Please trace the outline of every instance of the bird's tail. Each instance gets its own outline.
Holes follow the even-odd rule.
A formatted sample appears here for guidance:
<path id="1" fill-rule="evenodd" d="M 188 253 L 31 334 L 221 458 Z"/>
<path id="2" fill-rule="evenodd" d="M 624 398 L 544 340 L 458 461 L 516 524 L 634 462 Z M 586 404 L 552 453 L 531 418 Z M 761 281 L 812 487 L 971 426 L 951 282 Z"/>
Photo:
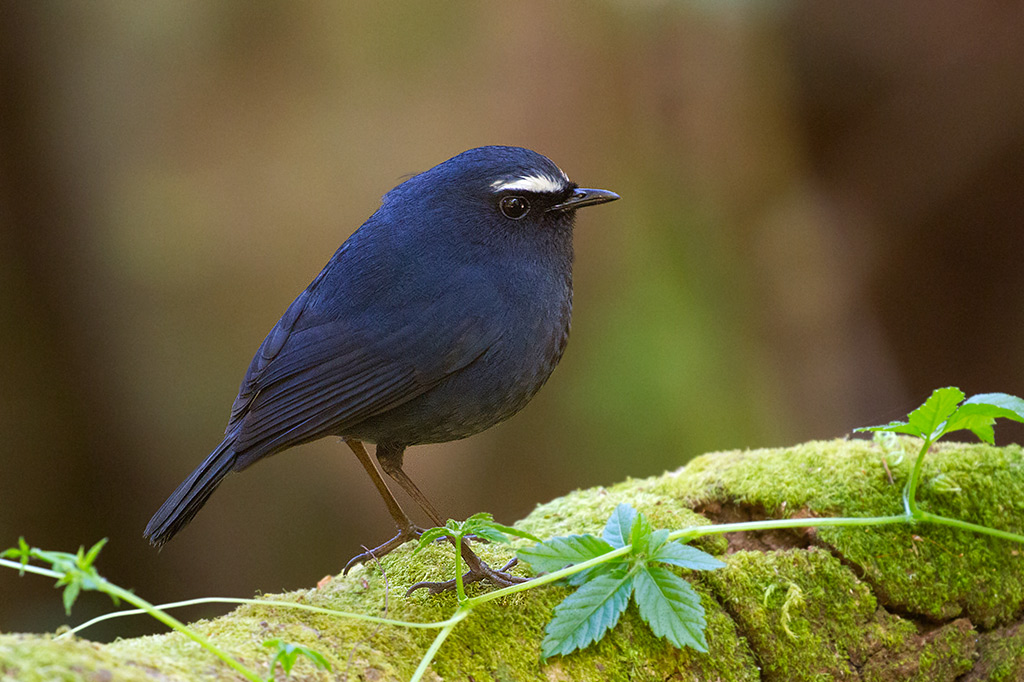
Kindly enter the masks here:
<path id="1" fill-rule="evenodd" d="M 234 436 L 229 434 L 168 498 L 150 520 L 143 535 L 152 545 L 159 547 L 167 542 L 188 524 L 235 465 Z"/>

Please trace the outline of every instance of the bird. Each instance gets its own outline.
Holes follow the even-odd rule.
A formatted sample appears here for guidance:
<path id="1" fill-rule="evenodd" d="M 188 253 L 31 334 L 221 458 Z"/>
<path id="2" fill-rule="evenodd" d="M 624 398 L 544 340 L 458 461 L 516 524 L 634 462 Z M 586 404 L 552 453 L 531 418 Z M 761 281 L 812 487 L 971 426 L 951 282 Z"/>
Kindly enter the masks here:
<path id="1" fill-rule="evenodd" d="M 573 226 L 577 209 L 620 199 L 613 191 L 581 188 L 545 155 L 519 146 L 486 146 L 470 149 L 401 182 L 383 196 L 379 207 L 338 249 L 308 287 L 297 296 L 261 343 L 240 384 L 222 441 L 171 494 L 149 521 L 143 536 L 159 549 L 184 528 L 228 475 L 295 446 L 329 436 L 340 437 L 354 453 L 376 487 L 399 531 L 393 538 L 353 558 L 348 566 L 382 556 L 422 533 L 398 503 L 363 444 L 376 444 L 375 457 L 381 469 L 416 502 L 435 526 L 444 526 L 440 513 L 402 469 L 405 451 L 408 446 L 463 440 L 517 414 L 542 387 L 563 355 L 569 335 L 572 307 Z M 470 569 L 465 578 L 506 585 L 523 579 L 486 566 L 465 544 L 460 549 Z M 423 583 L 435 592 L 450 583 Z"/>

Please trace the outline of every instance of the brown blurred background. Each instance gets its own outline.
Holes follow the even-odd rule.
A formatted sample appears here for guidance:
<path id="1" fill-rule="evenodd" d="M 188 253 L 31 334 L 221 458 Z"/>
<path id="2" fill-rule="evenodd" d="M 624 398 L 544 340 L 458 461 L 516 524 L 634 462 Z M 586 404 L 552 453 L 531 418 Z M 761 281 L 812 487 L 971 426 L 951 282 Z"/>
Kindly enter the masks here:
<path id="1" fill-rule="evenodd" d="M 617 190 L 624 200 L 579 216 L 573 339 L 562 365 L 536 400 L 516 419 L 464 442 L 412 449 L 407 469 L 444 512 L 459 518 L 483 509 L 510 523 L 543 501 L 573 489 L 661 473 L 707 450 L 781 445 L 848 434 L 853 427 L 900 417 L 940 386 L 1024 394 L 1024 14 L 1021 2 L 694 2 L 488 3 L 4 2 L 0 13 L 0 548 L 24 536 L 37 547 L 70 550 L 109 536 L 99 564 L 104 575 L 154 601 L 299 588 L 339 570 L 361 543 L 379 543 L 393 531 L 386 511 L 349 451 L 330 439 L 290 451 L 227 481 L 187 531 L 158 554 L 140 536 L 151 513 L 218 441 L 240 378 L 266 331 L 336 249 L 402 178 L 479 144 L 516 144 L 546 153 L 580 183 Z M 110 609 L 107 598 L 86 594 L 68 622 L 49 580 L 0 569 L 0 631 L 45 631 Z M 95 628 L 95 639 L 160 629 L 139 617 Z M 1020 441 L 1024 431 L 1000 425 L 997 442 Z"/>

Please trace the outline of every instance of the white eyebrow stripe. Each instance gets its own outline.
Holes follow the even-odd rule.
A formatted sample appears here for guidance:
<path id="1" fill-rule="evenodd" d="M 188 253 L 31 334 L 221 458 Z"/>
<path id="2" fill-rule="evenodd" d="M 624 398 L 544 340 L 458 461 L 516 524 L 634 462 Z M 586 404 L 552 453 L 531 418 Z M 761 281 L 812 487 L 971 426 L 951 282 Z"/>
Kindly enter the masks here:
<path id="1" fill-rule="evenodd" d="M 535 175 L 523 176 L 509 180 L 498 180 L 490 185 L 495 192 L 514 190 L 542 193 L 559 193 L 565 190 L 569 179 L 563 175 L 562 179 L 553 178 L 547 175 Z"/>

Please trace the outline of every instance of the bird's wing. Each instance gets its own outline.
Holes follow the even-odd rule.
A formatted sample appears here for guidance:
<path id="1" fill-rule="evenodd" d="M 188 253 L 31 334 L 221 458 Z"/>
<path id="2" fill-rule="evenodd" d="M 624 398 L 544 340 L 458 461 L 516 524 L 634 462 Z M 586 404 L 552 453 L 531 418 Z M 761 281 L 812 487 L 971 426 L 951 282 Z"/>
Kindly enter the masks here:
<path id="1" fill-rule="evenodd" d="M 317 280 L 295 300 L 265 339 L 250 366 L 234 404 L 227 431 L 235 434 L 236 468 L 243 468 L 260 458 L 290 446 L 333 433 L 344 433 L 344 428 L 418 396 L 481 356 L 497 338 L 479 318 L 467 318 L 457 325 L 443 323 L 438 309 L 424 309 L 400 326 L 389 329 L 380 324 L 367 331 L 369 325 L 317 310 L 311 303 Z"/>

